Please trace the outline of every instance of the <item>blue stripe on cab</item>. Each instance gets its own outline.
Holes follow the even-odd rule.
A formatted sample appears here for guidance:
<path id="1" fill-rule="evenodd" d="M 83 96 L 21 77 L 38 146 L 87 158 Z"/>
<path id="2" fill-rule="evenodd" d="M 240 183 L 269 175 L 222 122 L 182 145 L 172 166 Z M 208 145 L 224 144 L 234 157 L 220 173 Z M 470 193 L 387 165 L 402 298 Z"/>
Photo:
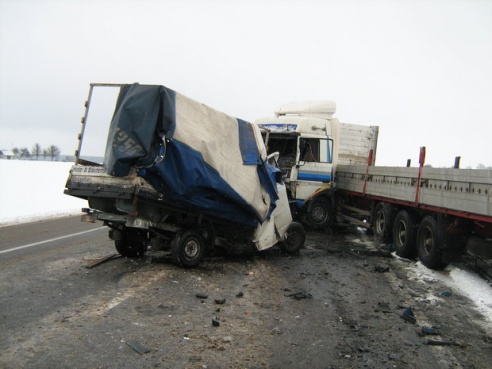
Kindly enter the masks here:
<path id="1" fill-rule="evenodd" d="M 298 180 L 315 181 L 320 182 L 327 181 L 331 181 L 333 177 L 329 174 L 321 174 L 309 173 L 305 173 L 299 172 L 298 175 Z"/>

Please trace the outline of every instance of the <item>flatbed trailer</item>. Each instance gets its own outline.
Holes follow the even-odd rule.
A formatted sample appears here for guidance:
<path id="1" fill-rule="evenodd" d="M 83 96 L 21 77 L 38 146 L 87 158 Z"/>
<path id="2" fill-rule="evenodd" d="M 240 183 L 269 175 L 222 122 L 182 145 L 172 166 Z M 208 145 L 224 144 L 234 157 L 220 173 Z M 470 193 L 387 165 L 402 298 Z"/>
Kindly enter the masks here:
<path id="1" fill-rule="evenodd" d="M 335 202 L 337 219 L 373 230 L 375 236 L 382 241 L 393 241 L 397 254 L 403 257 L 410 257 L 417 254 L 422 263 L 430 268 L 439 269 L 466 251 L 477 257 L 492 258 L 492 170 L 457 169 L 451 168 L 434 168 L 424 166 L 425 158 L 425 148 L 421 148 L 419 167 L 385 167 L 373 166 L 372 154 L 369 155 L 367 166 L 355 165 L 338 165 L 335 178 L 336 188 Z"/>

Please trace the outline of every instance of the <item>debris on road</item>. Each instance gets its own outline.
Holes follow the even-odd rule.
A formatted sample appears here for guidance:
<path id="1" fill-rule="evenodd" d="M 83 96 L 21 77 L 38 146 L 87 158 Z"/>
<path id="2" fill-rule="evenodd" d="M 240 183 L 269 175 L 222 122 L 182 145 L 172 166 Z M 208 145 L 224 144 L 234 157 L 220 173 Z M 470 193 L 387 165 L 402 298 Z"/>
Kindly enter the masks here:
<path id="1" fill-rule="evenodd" d="M 463 346 L 454 341 L 450 340 L 433 340 L 429 339 L 427 340 L 423 343 L 427 345 L 444 346 L 461 346 L 459 347 Z"/>
<path id="2" fill-rule="evenodd" d="M 208 295 L 203 293 L 198 293 L 197 292 L 196 297 L 202 299 L 207 299 L 208 297 Z"/>
<path id="3" fill-rule="evenodd" d="M 85 268 L 90 269 L 97 266 L 102 264 L 108 261 L 116 259 L 122 257 L 122 255 L 118 254 L 113 254 L 109 255 L 100 259 L 98 259 L 85 266 Z"/>
<path id="4" fill-rule="evenodd" d="M 126 342 L 129 347 L 130 347 L 138 353 L 142 355 L 147 353 L 151 351 L 151 350 L 138 341 L 130 341 Z"/>
<path id="5" fill-rule="evenodd" d="M 375 265 L 374 270 L 375 271 L 379 273 L 384 273 L 389 272 L 390 268 L 388 265 L 378 264 L 379 265 Z"/>
<path id="6" fill-rule="evenodd" d="M 308 293 L 302 291 L 300 292 L 294 293 L 286 295 L 284 296 L 289 297 L 291 297 L 297 300 L 305 299 L 309 299 L 312 298 L 312 295 Z"/>
<path id="7" fill-rule="evenodd" d="M 438 327 L 432 326 L 423 326 L 421 330 L 422 335 L 440 335 L 441 333 Z"/>
<path id="8" fill-rule="evenodd" d="M 215 303 L 220 305 L 225 304 L 226 300 L 225 298 L 223 299 L 215 299 Z"/>
<path id="9" fill-rule="evenodd" d="M 409 307 L 405 309 L 401 316 L 401 318 L 413 324 L 417 323 L 416 322 L 416 319 L 414 315 L 414 313 L 411 307 Z"/>

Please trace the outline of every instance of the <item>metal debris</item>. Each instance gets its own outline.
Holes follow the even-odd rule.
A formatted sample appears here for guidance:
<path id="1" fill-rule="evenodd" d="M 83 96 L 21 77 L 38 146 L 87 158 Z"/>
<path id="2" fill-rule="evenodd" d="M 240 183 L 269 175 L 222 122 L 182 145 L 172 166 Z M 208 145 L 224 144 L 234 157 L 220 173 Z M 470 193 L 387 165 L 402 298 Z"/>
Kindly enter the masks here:
<path id="1" fill-rule="evenodd" d="M 94 267 L 104 263 L 108 261 L 116 259 L 122 257 L 120 254 L 112 254 L 97 260 L 85 266 L 88 269 L 90 269 Z"/>
<path id="2" fill-rule="evenodd" d="M 291 297 L 297 300 L 305 299 L 309 299 L 312 298 L 312 295 L 308 293 L 304 292 L 296 292 L 298 293 L 294 293 L 290 294 L 284 296 L 289 297 Z"/>
<path id="3" fill-rule="evenodd" d="M 127 344 L 129 346 L 138 353 L 142 355 L 143 354 L 145 354 L 151 351 L 151 350 L 138 341 L 128 341 Z"/>

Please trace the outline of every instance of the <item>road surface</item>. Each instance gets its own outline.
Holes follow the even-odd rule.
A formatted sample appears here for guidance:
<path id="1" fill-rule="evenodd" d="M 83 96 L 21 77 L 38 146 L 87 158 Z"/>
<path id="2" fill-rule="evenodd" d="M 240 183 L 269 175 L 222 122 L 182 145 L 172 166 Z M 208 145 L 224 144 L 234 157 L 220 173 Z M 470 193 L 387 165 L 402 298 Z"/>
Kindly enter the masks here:
<path id="1" fill-rule="evenodd" d="M 443 295 L 449 289 L 438 280 L 421 280 L 413 277 L 414 262 L 391 258 L 375 249 L 375 244 L 361 232 L 352 230 L 308 234 L 305 247 L 297 256 L 288 256 L 275 249 L 245 258 L 211 258 L 195 269 L 189 270 L 176 267 L 169 262 L 156 262 L 151 255 L 137 259 L 116 258 L 91 269 L 85 268 L 90 262 L 114 253 L 114 247 L 100 223 L 86 224 L 73 217 L 44 222 L 0 228 L 0 368 L 434 368 L 489 368 L 492 361 L 492 339 L 489 322 L 476 311 L 470 301 L 455 292 Z M 422 327 L 432 327 L 440 335 L 422 335 Z M 410 306 L 414 318 L 401 316 Z"/>

